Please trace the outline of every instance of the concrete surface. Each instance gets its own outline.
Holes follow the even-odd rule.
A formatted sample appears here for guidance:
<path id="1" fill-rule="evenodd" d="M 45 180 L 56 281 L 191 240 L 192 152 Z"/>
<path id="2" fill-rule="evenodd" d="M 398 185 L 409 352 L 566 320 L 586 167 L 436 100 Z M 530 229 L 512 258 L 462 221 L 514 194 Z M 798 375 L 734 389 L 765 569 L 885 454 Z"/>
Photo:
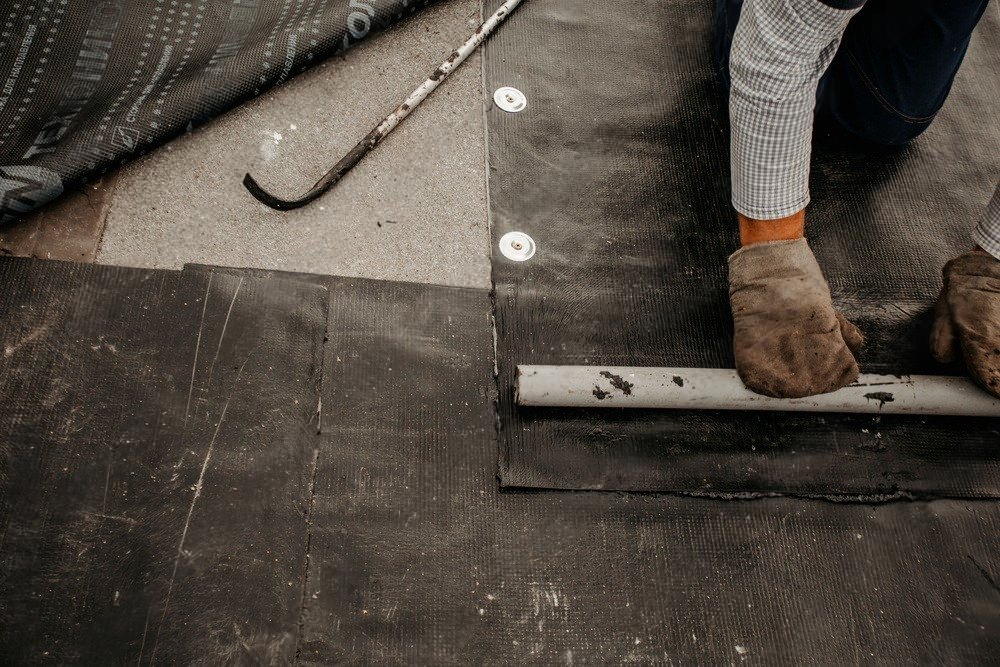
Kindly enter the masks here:
<path id="1" fill-rule="evenodd" d="M 121 169 L 97 262 L 153 268 L 178 268 L 189 262 L 298 271 L 474 287 L 490 286 L 481 54 L 476 53 L 326 196 L 306 207 L 291 212 L 276 212 L 253 200 L 240 182 L 248 169 L 270 192 L 287 197 L 301 195 L 417 86 L 480 24 L 480 0 L 443 0 L 398 25 Z"/>

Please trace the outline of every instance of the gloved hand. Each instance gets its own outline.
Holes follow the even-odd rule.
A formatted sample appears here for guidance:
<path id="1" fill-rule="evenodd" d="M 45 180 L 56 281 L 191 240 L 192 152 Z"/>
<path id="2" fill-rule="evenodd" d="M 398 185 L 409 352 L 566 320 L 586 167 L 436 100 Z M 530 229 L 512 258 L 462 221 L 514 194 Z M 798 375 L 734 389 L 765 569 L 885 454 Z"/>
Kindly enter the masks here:
<path id="1" fill-rule="evenodd" d="M 735 325 L 734 344 L 737 371 L 746 386 L 754 392 L 781 398 L 794 398 L 833 391 L 852 383 L 860 374 L 854 355 L 861 347 L 863 336 L 857 328 L 833 308 L 829 288 L 805 239 L 751 244 L 738 250 L 729 259 L 730 300 Z"/>
<path id="2" fill-rule="evenodd" d="M 935 308 L 935 319 L 931 333 L 931 347 L 934 358 L 946 364 L 957 358 L 957 350 L 961 349 L 969 374 L 974 381 L 989 392 L 1000 397 L 1000 261 L 983 252 L 968 252 L 949 261 L 943 269 L 944 285 Z"/>

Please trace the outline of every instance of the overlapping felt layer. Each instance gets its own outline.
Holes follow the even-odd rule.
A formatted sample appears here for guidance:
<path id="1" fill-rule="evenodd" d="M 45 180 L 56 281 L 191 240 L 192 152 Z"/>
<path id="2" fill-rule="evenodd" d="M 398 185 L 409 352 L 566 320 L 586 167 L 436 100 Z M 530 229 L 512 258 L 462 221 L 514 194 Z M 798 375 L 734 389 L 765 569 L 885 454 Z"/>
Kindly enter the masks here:
<path id="1" fill-rule="evenodd" d="M 202 268 L 176 273 L 5 261 L 0 273 L 15 289 L 0 321 L 3 449 L 0 632 L 4 661 L 23 665 L 53 662 L 382 664 L 723 663 L 749 659 L 772 663 L 908 662 L 983 662 L 1000 650 L 999 550 L 1000 512 L 995 502 L 955 500 L 871 506 L 786 498 L 739 502 L 642 494 L 503 492 L 497 486 L 490 299 L 486 291 L 352 279 Z M 325 328 L 321 434 L 315 435 L 320 348 Z"/>
<path id="2" fill-rule="evenodd" d="M 246 655 L 281 664 L 294 658 L 307 543 L 307 520 L 314 468 L 323 338 L 327 320 L 327 293 L 319 286 L 213 273 L 171 272 L 8 259 L 0 260 L 0 280 L 6 293 L 0 307 L 0 661 L 6 664 L 87 663 L 191 664 L 215 655 L 220 661 L 243 662 Z"/>
<path id="3" fill-rule="evenodd" d="M 528 107 L 512 115 L 492 106 L 487 115 L 494 242 L 514 229 L 533 236 L 538 253 L 528 262 L 510 262 L 494 250 L 499 369 L 501 482 L 504 486 L 558 489 L 604 489 L 723 494 L 792 494 L 875 498 L 921 496 L 1000 497 L 1000 421 L 989 419 L 634 412 L 519 409 L 513 404 L 514 371 L 517 364 L 548 364 L 732 368 L 726 258 L 737 246 L 734 215 L 728 203 L 729 182 L 727 120 L 712 69 L 710 43 L 712 3 L 579 2 L 527 4 L 490 43 L 486 53 L 486 89 L 509 85 L 524 91 Z M 931 306 L 940 286 L 940 269 L 946 259 L 971 247 L 971 229 L 984 209 L 1000 169 L 1000 127 L 990 120 L 1000 106 L 1000 54 L 995 47 L 1000 30 L 997 12 L 986 13 L 947 104 L 930 129 L 911 146 L 894 150 L 863 148 L 825 132 L 816 136 L 807 235 L 832 288 L 835 305 L 860 326 L 868 338 L 859 360 L 864 372 L 961 374 L 963 368 L 935 366 L 926 350 Z"/>

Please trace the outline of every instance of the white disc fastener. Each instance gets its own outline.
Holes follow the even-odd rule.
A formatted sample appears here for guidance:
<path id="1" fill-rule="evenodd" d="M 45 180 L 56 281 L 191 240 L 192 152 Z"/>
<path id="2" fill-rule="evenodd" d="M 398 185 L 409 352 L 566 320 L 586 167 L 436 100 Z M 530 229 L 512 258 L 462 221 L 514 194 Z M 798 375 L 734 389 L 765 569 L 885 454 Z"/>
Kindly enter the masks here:
<path id="1" fill-rule="evenodd" d="M 501 87 L 495 91 L 493 98 L 496 105 L 504 111 L 514 113 L 519 112 L 526 108 L 527 102 L 525 95 L 518 89 L 511 87 Z"/>
<path id="2" fill-rule="evenodd" d="M 535 254 L 536 248 L 535 242 L 531 237 L 524 233 L 515 231 L 507 233 L 500 239 L 499 248 L 502 255 L 507 258 L 514 261 L 525 261 L 531 258 Z"/>

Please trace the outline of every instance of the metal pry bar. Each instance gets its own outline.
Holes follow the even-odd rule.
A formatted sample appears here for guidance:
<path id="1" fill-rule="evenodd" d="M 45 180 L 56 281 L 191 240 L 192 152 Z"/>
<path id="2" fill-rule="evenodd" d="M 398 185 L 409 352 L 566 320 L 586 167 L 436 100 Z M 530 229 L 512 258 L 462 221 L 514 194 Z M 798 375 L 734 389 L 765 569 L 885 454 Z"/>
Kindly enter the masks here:
<path id="1" fill-rule="evenodd" d="M 522 406 L 554 407 L 785 411 L 870 414 L 941 415 L 971 417 L 1000 417 L 1000 400 L 981 389 L 965 377 L 925 376 L 861 375 L 855 383 L 834 392 L 801 398 L 773 398 L 755 393 L 746 388 L 734 369 L 522 365 L 517 367 L 516 403 Z"/>
<path id="2" fill-rule="evenodd" d="M 248 172 L 243 179 L 243 184 L 255 198 L 273 209 L 284 211 L 302 207 L 320 196 L 330 189 L 366 155 L 370 152 L 468 57 L 519 4 L 522 0 L 506 0 L 491 17 L 487 19 L 465 43 L 452 53 L 444 63 L 400 105 L 320 179 L 311 189 L 298 199 L 286 200 L 275 197 L 264 190 Z"/>

